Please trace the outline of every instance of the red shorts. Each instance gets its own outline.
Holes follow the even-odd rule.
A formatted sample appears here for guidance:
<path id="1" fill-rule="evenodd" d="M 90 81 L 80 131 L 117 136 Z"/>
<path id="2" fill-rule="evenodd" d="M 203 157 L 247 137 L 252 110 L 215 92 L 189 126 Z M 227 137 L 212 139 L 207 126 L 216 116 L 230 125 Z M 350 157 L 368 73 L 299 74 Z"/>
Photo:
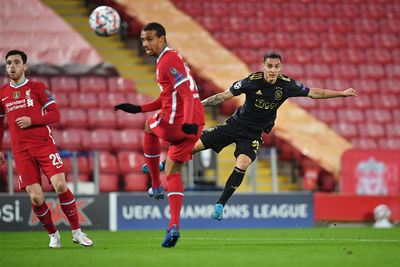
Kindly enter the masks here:
<path id="1" fill-rule="evenodd" d="M 41 184 L 40 168 L 49 180 L 54 175 L 60 173 L 65 173 L 66 171 L 61 158 L 56 147 L 51 144 L 49 144 L 45 146 L 32 147 L 27 150 L 22 151 L 13 153 L 17 171 L 19 187 L 22 189 L 29 185 L 36 183 Z"/>
<path id="2" fill-rule="evenodd" d="M 185 162 L 192 159 L 192 151 L 194 146 L 196 142 L 200 137 L 203 129 L 203 125 L 200 125 L 196 136 L 192 134 L 190 135 L 184 133 L 181 129 L 181 125 L 170 124 L 166 121 L 160 116 L 156 113 L 148 119 L 148 125 L 152 132 L 157 136 L 170 144 L 168 151 L 168 155 L 173 161 L 178 162 Z"/>

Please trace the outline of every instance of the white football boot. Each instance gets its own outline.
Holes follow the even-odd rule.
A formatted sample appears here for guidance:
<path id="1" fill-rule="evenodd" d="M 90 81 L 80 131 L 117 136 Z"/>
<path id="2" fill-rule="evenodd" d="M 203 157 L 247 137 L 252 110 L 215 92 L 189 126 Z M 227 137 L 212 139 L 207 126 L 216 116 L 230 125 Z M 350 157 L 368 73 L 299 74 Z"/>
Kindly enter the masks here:
<path id="1" fill-rule="evenodd" d="M 57 231 L 54 233 L 49 235 L 50 239 L 49 247 L 54 248 L 60 248 L 61 246 L 61 240 L 60 236 L 59 231 Z"/>
<path id="2" fill-rule="evenodd" d="M 88 238 L 86 234 L 81 231 L 81 229 L 77 229 L 72 231 L 72 239 L 74 243 L 79 244 L 84 247 L 89 247 L 93 246 L 93 242 Z"/>

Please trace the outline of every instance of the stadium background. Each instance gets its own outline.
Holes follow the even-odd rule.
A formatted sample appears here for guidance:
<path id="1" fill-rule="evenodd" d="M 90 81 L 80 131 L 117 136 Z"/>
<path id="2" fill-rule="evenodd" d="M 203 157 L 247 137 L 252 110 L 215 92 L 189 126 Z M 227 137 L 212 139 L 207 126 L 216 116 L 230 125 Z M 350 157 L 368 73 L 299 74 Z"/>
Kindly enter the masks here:
<path id="1" fill-rule="evenodd" d="M 392 221 L 400 221 L 399 195 L 400 191 L 399 157 L 400 141 L 400 2 L 392 0 L 361 0 L 343 1 L 337 0 L 305 1 L 283 0 L 269 1 L 253 0 L 244 2 L 236 0 L 208 1 L 128 1 L 121 0 L 111 1 L 1 0 L 0 52 L 3 56 L 10 49 L 18 48 L 27 52 L 30 66 L 28 77 L 42 81 L 50 87 L 61 110 L 62 121 L 54 127 L 54 135 L 69 171 L 66 178 L 72 183 L 75 175 L 82 190 L 79 198 L 87 199 L 101 211 L 95 218 L 114 217 L 118 211 L 118 197 L 140 196 L 144 200 L 149 178 L 139 171 L 144 161 L 141 148 L 144 122 L 147 114 L 133 116 L 111 110 L 114 105 L 122 102 L 143 103 L 159 95 L 154 76 L 154 62 L 143 56 L 137 38 L 142 25 L 150 21 L 158 21 L 166 26 L 168 43 L 182 52 L 194 71 L 202 99 L 227 88 L 236 80 L 260 69 L 263 54 L 269 50 L 275 50 L 283 56 L 283 72 L 309 86 L 333 89 L 356 88 L 360 97 L 353 99 L 335 99 L 316 101 L 306 98 L 299 98 L 289 102 L 279 110 L 277 124 L 272 135 L 264 137 L 264 148 L 261 152 L 254 178 L 258 183 L 243 183 L 241 197 L 266 196 L 254 205 L 279 202 L 268 202 L 272 188 L 271 172 L 268 157 L 269 147 L 274 146 L 278 151 L 278 191 L 300 197 L 293 205 L 303 203 L 302 196 L 311 197 L 309 218 L 314 221 L 372 222 L 374 206 L 384 203 L 392 210 Z M 8 175 L 15 176 L 15 169 L 6 165 L 1 168 L 1 226 L 24 220 L 18 230 L 31 229 L 29 212 L 22 216 L 20 212 L 27 199 L 20 200 L 15 178 L 13 186 L 9 185 Z M 120 35 L 108 38 L 97 37 L 89 30 L 87 19 L 91 9 L 104 4 L 114 7 L 123 19 Z M 201 174 L 187 191 L 218 189 L 223 185 L 233 165 L 232 148 L 227 148 L 225 153 L 218 155 L 218 166 Z M 243 99 L 236 101 L 228 101 L 215 110 L 207 110 L 207 126 L 212 126 L 233 112 Z M 360 193 L 357 186 L 359 174 L 370 183 Z M 2 147 L 7 153 L 10 148 L 10 139 L 6 130 Z M 99 196 L 91 194 L 96 174 L 97 168 Z M 113 228 L 108 220 L 92 226 L 101 229 Z M 8 82 L 2 61 L 1 67 L 1 84 Z M 51 198 L 52 187 L 44 180 L 44 188 Z M 77 168 L 74 173 L 72 154 L 77 156 Z M 93 151 L 98 151 L 98 162 L 93 160 Z M 367 168 L 359 168 L 363 162 L 370 162 Z M 211 194 L 208 200 L 211 204 L 216 196 Z M 240 215 L 231 219 L 243 220 Z"/>

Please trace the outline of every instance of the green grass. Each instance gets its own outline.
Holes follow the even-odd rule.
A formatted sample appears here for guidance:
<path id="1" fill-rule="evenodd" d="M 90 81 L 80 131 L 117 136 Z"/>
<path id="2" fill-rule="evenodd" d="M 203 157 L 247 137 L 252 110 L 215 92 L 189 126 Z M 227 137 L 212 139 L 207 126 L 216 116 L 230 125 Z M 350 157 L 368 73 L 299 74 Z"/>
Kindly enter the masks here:
<path id="1" fill-rule="evenodd" d="M 175 248 L 164 248 L 160 247 L 166 232 L 159 230 L 109 232 L 105 231 L 87 231 L 88 236 L 95 242 L 94 248 L 83 248 L 71 242 L 71 232 L 67 231 L 61 232 L 62 248 L 58 249 L 51 249 L 47 247 L 49 240 L 46 232 L 0 232 L 0 266 L 8 267 L 15 266 L 58 266 L 85 266 L 94 267 L 111 266 L 115 267 L 124 266 L 186 266 L 190 267 L 217 266 L 240 266 L 244 267 L 259 266 L 318 266 L 322 267 L 331 266 L 400 266 L 400 228 L 385 229 L 361 228 L 321 228 L 306 229 L 263 229 L 245 230 L 241 229 L 209 230 L 181 230 L 181 238 Z"/>

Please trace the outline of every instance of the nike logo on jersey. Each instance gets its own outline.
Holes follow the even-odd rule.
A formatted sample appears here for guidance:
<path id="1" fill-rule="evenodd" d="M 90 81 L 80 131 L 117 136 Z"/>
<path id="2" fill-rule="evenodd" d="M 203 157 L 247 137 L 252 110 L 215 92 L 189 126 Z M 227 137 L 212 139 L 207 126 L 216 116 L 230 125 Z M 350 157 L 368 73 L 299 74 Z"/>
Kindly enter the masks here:
<path id="1" fill-rule="evenodd" d="M 2 102 L 9 98 L 8 96 L 6 97 L 1 99 Z"/>

